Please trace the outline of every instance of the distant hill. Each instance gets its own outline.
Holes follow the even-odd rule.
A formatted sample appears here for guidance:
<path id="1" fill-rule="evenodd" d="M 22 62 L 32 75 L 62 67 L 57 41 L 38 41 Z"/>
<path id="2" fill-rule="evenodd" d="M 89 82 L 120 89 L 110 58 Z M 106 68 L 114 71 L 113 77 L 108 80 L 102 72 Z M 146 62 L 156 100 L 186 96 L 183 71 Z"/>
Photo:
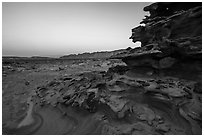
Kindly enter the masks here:
<path id="1" fill-rule="evenodd" d="M 28 57 L 14 56 L 4 56 L 1 58 L 10 59 L 21 59 L 26 58 L 24 59 L 34 58 L 32 59 L 38 58 L 42 58 L 42 59 L 46 58 L 50 58 L 51 57 L 46 57 L 36 56 Z"/>
<path id="2" fill-rule="evenodd" d="M 128 49 L 123 49 L 111 51 L 94 52 L 90 53 L 74 54 L 66 55 L 59 58 L 63 59 L 92 59 L 96 58 L 94 59 L 106 58 L 110 58 L 110 57 L 115 55 L 118 54 L 126 52 L 130 49 L 132 48 L 126 48 Z"/>
<path id="3" fill-rule="evenodd" d="M 25 57 L 11 56 L 4 56 L 1 58 L 5 61 L 12 60 L 48 60 L 53 58 L 47 57 L 35 56 L 29 57 Z"/>
<path id="4" fill-rule="evenodd" d="M 88 52 L 79 54 L 75 54 L 65 55 L 58 58 L 60 59 L 94 59 L 107 58 L 111 58 L 109 57 L 114 56 L 118 54 L 125 53 L 132 49 L 133 48 L 128 47 L 127 49 L 122 49 L 111 51 L 106 51 L 96 52 L 88 53 Z M 49 59 L 58 59 L 56 58 L 48 57 L 38 56 L 26 57 L 10 56 L 3 56 L 2 59 L 15 59 L 19 60 L 23 59 L 34 60 Z"/>
<path id="5" fill-rule="evenodd" d="M 2 59 L 24 59 L 29 57 L 25 57 L 13 56 L 2 56 Z"/>
<path id="6" fill-rule="evenodd" d="M 47 59 L 51 57 L 47 57 L 37 56 L 33 56 L 29 58 L 38 59 Z"/>

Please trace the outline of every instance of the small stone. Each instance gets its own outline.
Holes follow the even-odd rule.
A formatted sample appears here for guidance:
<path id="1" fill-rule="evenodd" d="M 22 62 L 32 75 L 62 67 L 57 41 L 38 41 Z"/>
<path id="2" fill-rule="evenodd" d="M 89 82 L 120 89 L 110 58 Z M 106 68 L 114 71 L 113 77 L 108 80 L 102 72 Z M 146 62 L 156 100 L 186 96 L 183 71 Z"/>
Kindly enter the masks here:
<path id="1" fill-rule="evenodd" d="M 125 113 L 123 112 L 118 112 L 118 117 L 119 119 L 124 117 L 125 115 Z"/>
<path id="2" fill-rule="evenodd" d="M 25 85 L 29 85 L 30 83 L 31 82 L 27 81 L 26 80 Z"/>
<path id="3" fill-rule="evenodd" d="M 170 129 L 170 125 L 166 124 L 160 124 L 156 126 L 156 131 L 168 132 Z"/>
<path id="4" fill-rule="evenodd" d="M 137 82 L 143 86 L 150 86 L 150 84 L 148 82 L 144 81 L 137 80 Z"/>
<path id="5" fill-rule="evenodd" d="M 65 112 L 63 112 L 63 116 L 66 116 L 68 114 Z"/>

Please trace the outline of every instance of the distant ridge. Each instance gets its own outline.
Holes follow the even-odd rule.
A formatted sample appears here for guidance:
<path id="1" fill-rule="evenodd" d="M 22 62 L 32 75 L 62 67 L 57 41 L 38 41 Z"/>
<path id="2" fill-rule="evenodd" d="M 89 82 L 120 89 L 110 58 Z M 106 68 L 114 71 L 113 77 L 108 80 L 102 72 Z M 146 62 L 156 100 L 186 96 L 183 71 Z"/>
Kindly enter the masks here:
<path id="1" fill-rule="evenodd" d="M 108 51 L 94 52 L 90 52 L 92 53 L 87 52 L 79 54 L 73 54 L 65 55 L 58 58 L 60 59 L 92 59 L 97 58 L 95 59 L 99 58 L 97 59 L 104 58 L 111 58 L 109 57 L 114 56 L 121 53 L 125 53 L 132 49 L 133 48 L 128 47 L 127 49 L 121 49 L 112 51 Z M 27 57 L 15 56 L 2 56 L 3 59 L 50 59 L 54 58 L 57 59 L 56 57 L 52 57 L 36 56 Z"/>
<path id="2" fill-rule="evenodd" d="M 59 57 L 59 58 L 64 59 L 89 59 L 100 58 L 98 59 L 103 58 L 109 58 L 114 55 L 126 52 L 130 49 L 131 49 L 130 47 L 126 49 L 122 49 L 111 51 L 107 51 L 95 52 L 89 53 L 85 52 L 87 53 L 77 54 L 72 54 Z"/>

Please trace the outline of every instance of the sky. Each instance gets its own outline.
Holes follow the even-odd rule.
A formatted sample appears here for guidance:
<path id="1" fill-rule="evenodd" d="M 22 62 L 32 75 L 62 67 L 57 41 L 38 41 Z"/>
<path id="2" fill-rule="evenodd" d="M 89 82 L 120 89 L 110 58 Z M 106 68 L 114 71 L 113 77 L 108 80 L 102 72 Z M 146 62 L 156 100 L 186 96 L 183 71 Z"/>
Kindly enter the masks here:
<path id="1" fill-rule="evenodd" d="M 131 29 L 137 26 L 148 13 L 143 11 L 144 6 L 150 5 L 150 3 L 140 2 L 122 2 L 118 3 L 114 2 L 90 3 L 75 2 L 77 3 L 67 2 L 63 3 L 51 2 L 32 2 L 2 2 L 2 56 L 59 56 L 71 54 L 75 54 L 87 52 L 106 51 L 121 49 L 124 49 L 128 47 L 135 47 L 139 45 L 134 43 L 129 38 L 131 35 Z"/>

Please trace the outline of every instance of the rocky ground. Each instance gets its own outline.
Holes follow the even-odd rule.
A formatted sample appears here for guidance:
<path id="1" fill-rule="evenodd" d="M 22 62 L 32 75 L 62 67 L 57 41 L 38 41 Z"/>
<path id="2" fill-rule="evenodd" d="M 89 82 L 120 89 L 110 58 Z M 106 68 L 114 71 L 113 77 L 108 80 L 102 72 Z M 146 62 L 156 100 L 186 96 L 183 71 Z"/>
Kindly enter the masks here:
<path id="1" fill-rule="evenodd" d="M 55 113 L 56 110 L 51 108 L 52 110 L 43 108 L 42 117 L 40 112 L 33 110 L 42 110 L 37 107 L 42 105 L 42 100 L 35 100 L 36 104 L 34 102 L 34 97 L 36 96 L 36 92 L 46 85 L 54 82 L 54 83 L 60 79 L 66 81 L 66 77 L 74 76 L 75 77 L 84 73 L 100 72 L 107 72 L 108 68 L 113 67 L 119 65 L 124 65 L 126 64 L 119 60 L 95 59 L 87 60 L 79 60 L 53 59 L 45 60 L 47 59 L 40 60 L 26 59 L 3 59 L 2 72 L 2 93 L 3 91 L 2 99 L 2 103 L 3 107 L 2 112 L 3 113 L 2 118 L 3 134 L 32 134 L 35 127 L 43 126 L 39 124 L 43 122 L 49 113 L 54 115 L 47 119 L 48 125 L 50 125 L 49 120 L 52 124 L 51 125 L 55 128 L 56 121 L 60 120 L 59 121 L 59 125 L 63 125 L 64 119 L 62 116 L 65 110 Z M 63 134 L 59 128 L 56 132 L 49 128 L 50 127 L 45 126 L 46 130 L 42 129 L 42 131 L 38 134 Z M 58 116 L 57 120 L 53 122 L 52 119 Z M 48 113 L 43 110 L 52 111 Z M 25 126 L 28 131 L 24 131 Z M 28 112 L 32 110 L 32 113 L 28 113 Z M 64 126 L 67 126 L 67 122 L 66 122 Z M 56 84 L 54 87 L 58 88 Z M 71 125 L 68 126 L 72 127 Z"/>
<path id="2" fill-rule="evenodd" d="M 133 29 L 131 38 L 133 42 L 142 41 L 142 46 L 134 49 L 128 48 L 123 52 L 113 56 L 109 59 L 69 60 L 62 59 L 38 61 L 3 60 L 3 134 L 90 134 L 149 134 L 153 135 L 174 134 L 202 134 L 202 39 L 201 35 L 202 9 L 201 3 L 154 3 L 143 10 L 150 12 L 150 16 L 147 17 L 141 22 L 145 24 Z"/>

